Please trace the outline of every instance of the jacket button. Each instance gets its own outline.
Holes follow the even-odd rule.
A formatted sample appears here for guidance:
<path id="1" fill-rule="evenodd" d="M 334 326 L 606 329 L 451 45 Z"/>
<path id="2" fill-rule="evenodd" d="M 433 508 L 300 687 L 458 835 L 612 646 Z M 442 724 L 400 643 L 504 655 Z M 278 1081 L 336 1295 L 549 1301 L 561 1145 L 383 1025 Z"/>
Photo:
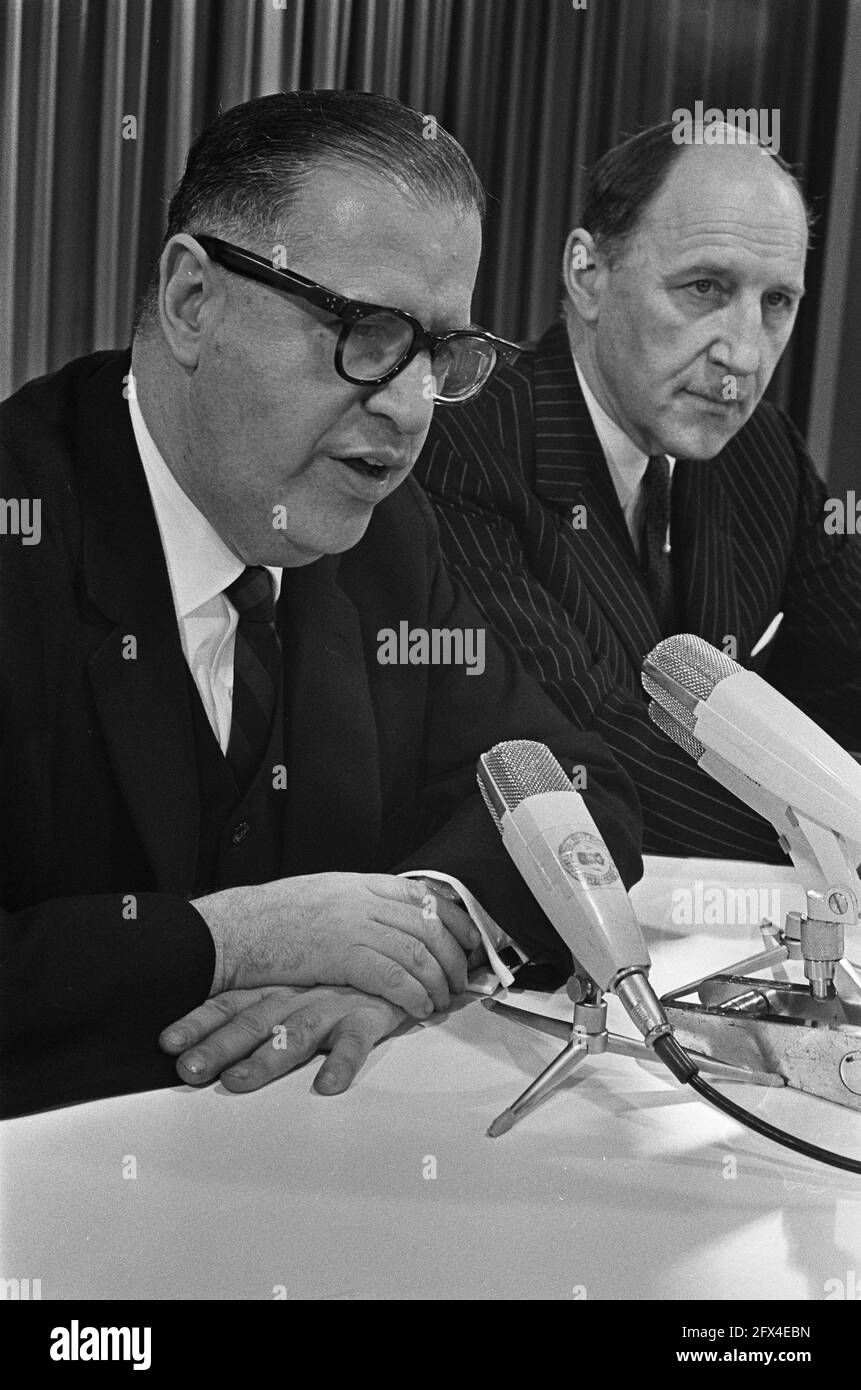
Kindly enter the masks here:
<path id="1" fill-rule="evenodd" d="M 234 828 L 231 835 L 231 843 L 235 846 L 240 845 L 246 838 L 251 831 L 251 825 L 246 821 L 240 821 Z"/>

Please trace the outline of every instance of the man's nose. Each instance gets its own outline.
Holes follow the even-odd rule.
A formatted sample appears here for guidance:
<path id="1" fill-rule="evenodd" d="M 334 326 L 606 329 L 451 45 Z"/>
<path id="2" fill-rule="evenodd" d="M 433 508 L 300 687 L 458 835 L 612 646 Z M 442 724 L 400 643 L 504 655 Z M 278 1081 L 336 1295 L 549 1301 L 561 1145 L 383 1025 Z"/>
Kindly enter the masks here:
<path id="1" fill-rule="evenodd" d="M 754 301 L 739 301 L 724 310 L 721 327 L 710 351 L 711 360 L 730 374 L 738 377 L 755 376 L 761 366 L 763 323 L 761 306 L 758 299 Z"/>
<path id="2" fill-rule="evenodd" d="M 429 427 L 434 407 L 434 385 L 428 352 L 420 352 L 397 377 L 371 391 L 364 406 L 371 414 L 381 414 L 388 417 L 401 433 L 412 435 L 426 432 Z"/>

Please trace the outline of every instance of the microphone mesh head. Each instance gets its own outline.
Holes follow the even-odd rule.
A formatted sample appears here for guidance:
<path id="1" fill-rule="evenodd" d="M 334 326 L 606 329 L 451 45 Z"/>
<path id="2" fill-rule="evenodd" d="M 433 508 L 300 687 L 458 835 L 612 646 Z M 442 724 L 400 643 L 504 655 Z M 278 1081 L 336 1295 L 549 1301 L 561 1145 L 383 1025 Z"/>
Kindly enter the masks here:
<path id="1" fill-rule="evenodd" d="M 557 760 L 546 746 L 537 742 L 525 740 L 501 742 L 481 756 L 477 774 L 479 787 L 486 804 L 498 826 L 501 818 L 500 812 L 485 786 L 485 777 L 491 780 L 498 797 L 503 801 L 507 811 L 513 811 L 525 799 L 534 795 L 555 791 L 573 791 L 572 783 Z"/>
<path id="2" fill-rule="evenodd" d="M 744 669 L 736 662 L 698 636 L 690 634 L 680 634 L 666 638 L 655 647 L 646 659 L 700 700 L 706 701 L 721 680 Z M 666 707 L 668 697 L 648 675 L 642 675 L 642 682 L 647 693 Z"/>
<path id="3" fill-rule="evenodd" d="M 647 708 L 653 723 L 658 727 L 695 760 L 699 761 L 705 752 L 705 746 L 698 740 L 669 712 L 652 700 Z M 692 719 L 689 711 L 677 706 L 683 716 Z M 676 701 L 670 701 L 670 697 L 663 695 L 664 700 L 676 706 Z"/>
<path id="4" fill-rule="evenodd" d="M 672 695 L 656 683 L 650 676 L 643 674 L 641 678 L 644 688 L 653 699 L 648 710 L 655 723 L 659 723 L 652 712 L 656 705 L 667 713 L 672 722 L 681 725 L 686 730 L 692 732 L 696 722 L 696 714 L 684 706 Z M 664 724 L 660 724 L 660 728 L 664 728 Z"/>

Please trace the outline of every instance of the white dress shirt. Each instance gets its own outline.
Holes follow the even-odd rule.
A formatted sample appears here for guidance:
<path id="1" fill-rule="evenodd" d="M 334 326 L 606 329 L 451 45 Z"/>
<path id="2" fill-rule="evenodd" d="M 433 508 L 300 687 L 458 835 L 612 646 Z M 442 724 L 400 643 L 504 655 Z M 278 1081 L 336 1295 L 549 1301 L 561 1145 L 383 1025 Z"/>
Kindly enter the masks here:
<path id="1" fill-rule="evenodd" d="M 208 521 L 182 490 L 162 457 L 143 419 L 131 376 L 129 380 L 129 406 L 133 429 L 151 496 L 163 546 L 183 650 L 208 717 L 223 752 L 227 751 L 232 710 L 233 660 L 238 614 L 223 591 L 246 567 L 223 542 Z M 489 993 L 500 983 L 507 987 L 514 978 L 496 952 L 512 942 L 460 881 L 434 870 L 426 870 L 419 876 L 438 879 L 455 891 L 479 931 L 489 959 L 489 968 L 473 976 L 469 988 L 478 993 Z M 267 567 L 274 580 L 276 601 L 280 592 L 282 569 Z M 523 960 L 527 953 L 515 947 Z"/>
<path id="2" fill-rule="evenodd" d="M 598 402 L 587 383 L 575 358 L 574 364 L 580 386 L 594 427 L 606 459 L 611 478 L 620 503 L 636 554 L 640 559 L 640 542 L 645 504 L 643 481 L 648 464 L 648 456 L 640 450 L 607 414 Z M 672 481 L 675 459 L 667 455 Z M 666 539 L 669 546 L 669 525 Z"/>
<path id="3" fill-rule="evenodd" d="M 211 725 L 223 752 L 227 752 L 232 712 L 233 660 L 238 613 L 222 591 L 244 571 L 245 564 L 231 551 L 178 484 L 146 427 L 131 377 L 129 383 L 129 406 L 133 430 L 148 484 L 165 555 L 183 651 Z M 267 567 L 274 581 L 276 601 L 280 592 L 281 568 Z"/>

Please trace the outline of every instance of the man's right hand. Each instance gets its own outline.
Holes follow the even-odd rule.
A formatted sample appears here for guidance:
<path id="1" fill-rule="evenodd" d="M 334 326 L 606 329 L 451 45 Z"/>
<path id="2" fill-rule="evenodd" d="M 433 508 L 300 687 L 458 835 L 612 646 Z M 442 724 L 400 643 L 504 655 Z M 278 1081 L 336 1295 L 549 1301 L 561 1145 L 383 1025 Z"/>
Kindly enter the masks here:
<path id="1" fill-rule="evenodd" d="M 434 893 L 432 883 L 389 875 L 329 872 L 281 879 L 264 884 L 225 890 L 191 902 L 209 926 L 216 946 L 216 968 L 209 997 L 231 990 L 271 985 L 347 985 L 386 1000 L 419 1019 L 448 1006 L 451 995 L 464 991 L 467 980 L 467 956 L 480 942 L 479 934 L 462 907 Z"/>

